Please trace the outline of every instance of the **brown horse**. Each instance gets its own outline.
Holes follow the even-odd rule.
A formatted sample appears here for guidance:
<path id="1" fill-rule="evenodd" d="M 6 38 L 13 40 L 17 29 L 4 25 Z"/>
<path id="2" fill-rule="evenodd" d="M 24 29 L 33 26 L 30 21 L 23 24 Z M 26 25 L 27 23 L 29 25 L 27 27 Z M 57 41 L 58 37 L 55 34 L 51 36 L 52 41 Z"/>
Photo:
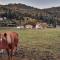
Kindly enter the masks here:
<path id="1" fill-rule="evenodd" d="M 0 49 L 5 49 L 7 51 L 8 55 L 8 56 L 12 56 L 13 54 L 13 52 L 14 54 L 17 48 L 19 38 L 18 40 L 18 34 L 15 32 L 6 32 L 4 33 L 0 33 Z M 11 52 L 11 53 L 10 54 L 10 52 Z"/>

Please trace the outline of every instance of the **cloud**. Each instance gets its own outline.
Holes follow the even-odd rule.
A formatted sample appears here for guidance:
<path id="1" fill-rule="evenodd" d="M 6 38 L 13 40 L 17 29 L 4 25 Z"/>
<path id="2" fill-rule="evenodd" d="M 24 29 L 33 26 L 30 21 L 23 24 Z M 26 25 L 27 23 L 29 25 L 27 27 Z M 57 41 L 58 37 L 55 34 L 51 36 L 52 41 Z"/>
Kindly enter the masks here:
<path id="1" fill-rule="evenodd" d="M 21 3 L 19 2 L 23 0 L 0 0 L 0 4 L 4 4 L 15 3 Z"/>
<path id="2" fill-rule="evenodd" d="M 5 0 L 0 0 L 0 4 L 5 4 L 4 1 Z"/>
<path id="3" fill-rule="evenodd" d="M 21 3 L 31 6 L 39 8 L 48 8 L 56 6 L 60 6 L 60 0 L 0 0 L 0 4 L 4 4 L 15 3 Z"/>

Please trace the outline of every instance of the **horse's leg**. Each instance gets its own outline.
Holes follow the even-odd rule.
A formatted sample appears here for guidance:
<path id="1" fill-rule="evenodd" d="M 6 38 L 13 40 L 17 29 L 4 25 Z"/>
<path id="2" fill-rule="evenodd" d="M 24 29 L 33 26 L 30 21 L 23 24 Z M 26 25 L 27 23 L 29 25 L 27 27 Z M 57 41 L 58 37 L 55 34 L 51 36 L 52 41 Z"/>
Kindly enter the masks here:
<path id="1" fill-rule="evenodd" d="M 11 49 L 11 54 L 10 55 L 12 59 L 13 53 L 13 49 Z"/>
<path id="2" fill-rule="evenodd" d="M 3 51 L 3 49 L 1 49 L 0 54 L 1 58 L 2 57 Z"/>
<path id="3" fill-rule="evenodd" d="M 14 56 L 17 49 L 17 47 L 14 47 L 13 52 L 13 54 Z"/>
<path id="4" fill-rule="evenodd" d="M 1 49 L 0 54 L 0 56 L 1 60 L 3 59 L 3 55 L 2 57 L 3 53 L 3 49 Z"/>
<path id="5" fill-rule="evenodd" d="M 9 53 L 9 49 L 6 49 L 8 56 L 10 56 Z"/>

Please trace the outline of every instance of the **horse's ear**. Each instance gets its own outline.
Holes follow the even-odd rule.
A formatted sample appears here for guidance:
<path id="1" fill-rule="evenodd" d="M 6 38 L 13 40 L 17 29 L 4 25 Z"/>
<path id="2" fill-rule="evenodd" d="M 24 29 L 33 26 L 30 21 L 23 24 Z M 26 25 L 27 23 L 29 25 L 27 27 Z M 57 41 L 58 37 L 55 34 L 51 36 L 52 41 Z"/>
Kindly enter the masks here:
<path id="1" fill-rule="evenodd" d="M 4 33 L 4 37 L 7 37 L 7 33 Z"/>

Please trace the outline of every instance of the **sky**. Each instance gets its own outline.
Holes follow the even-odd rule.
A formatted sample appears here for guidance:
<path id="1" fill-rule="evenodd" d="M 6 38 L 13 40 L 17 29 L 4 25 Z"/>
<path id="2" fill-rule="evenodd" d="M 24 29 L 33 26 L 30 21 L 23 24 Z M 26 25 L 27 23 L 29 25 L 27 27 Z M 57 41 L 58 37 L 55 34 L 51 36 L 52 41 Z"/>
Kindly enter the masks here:
<path id="1" fill-rule="evenodd" d="M 44 8 L 48 8 L 60 6 L 60 0 L 0 0 L 0 4 L 4 4 L 5 6 L 5 4 L 14 3 L 19 3 L 26 4 L 26 5 L 38 8 L 43 9 Z"/>

